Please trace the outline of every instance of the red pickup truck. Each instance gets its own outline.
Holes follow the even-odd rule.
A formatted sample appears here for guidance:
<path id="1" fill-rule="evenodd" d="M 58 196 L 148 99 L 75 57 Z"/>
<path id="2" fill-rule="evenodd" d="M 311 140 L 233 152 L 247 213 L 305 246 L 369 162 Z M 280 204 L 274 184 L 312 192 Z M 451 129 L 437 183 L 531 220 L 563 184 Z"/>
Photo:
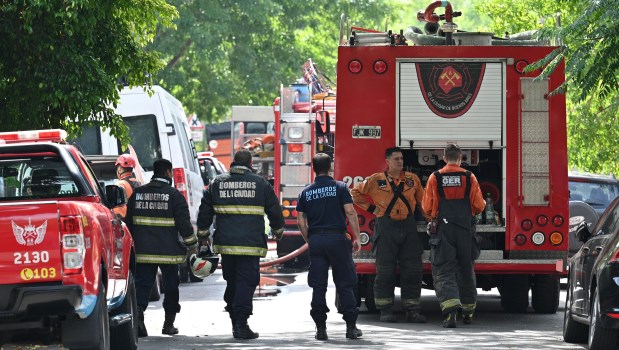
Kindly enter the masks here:
<path id="1" fill-rule="evenodd" d="M 63 345 L 68 348 L 125 349 L 137 349 L 137 311 L 133 273 L 134 267 L 134 250 L 132 237 L 124 224 L 110 209 L 126 202 L 124 191 L 114 185 L 102 187 L 82 154 L 73 146 L 65 143 L 66 133 L 62 130 L 37 130 L 33 131 L 0 133 L 0 233 L 2 240 L 0 247 L 0 341 L 8 341 L 16 330 L 47 329 L 61 336 Z"/>

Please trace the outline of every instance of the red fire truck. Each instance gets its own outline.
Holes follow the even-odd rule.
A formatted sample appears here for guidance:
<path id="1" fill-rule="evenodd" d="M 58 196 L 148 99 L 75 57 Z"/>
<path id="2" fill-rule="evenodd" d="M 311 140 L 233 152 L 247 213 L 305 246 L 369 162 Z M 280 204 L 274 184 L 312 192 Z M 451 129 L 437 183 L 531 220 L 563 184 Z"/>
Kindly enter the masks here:
<path id="1" fill-rule="evenodd" d="M 274 104 L 276 145 L 274 155 L 276 164 L 280 165 L 274 167 L 274 189 L 280 199 L 285 220 L 285 238 L 277 242 L 277 252 L 280 257 L 288 255 L 304 245 L 304 241 L 297 227 L 297 214 L 295 209 L 298 197 L 303 188 L 313 182 L 313 173 L 311 167 L 311 159 L 316 152 L 323 152 L 333 155 L 335 124 L 335 92 L 329 85 L 329 79 L 321 73 L 310 59 L 302 67 L 304 82 L 285 87 L 281 86 L 280 97 L 276 98 Z M 300 254 L 293 260 L 288 261 L 287 266 L 306 267 L 310 264 L 307 254 Z"/>
<path id="2" fill-rule="evenodd" d="M 385 169 L 384 149 L 399 145 L 404 151 L 405 169 L 417 173 L 424 183 L 432 172 L 441 168 L 442 151 L 447 143 L 457 143 L 464 151 L 464 167 L 476 174 L 484 194 L 491 193 L 499 221 L 477 226 L 477 232 L 483 237 L 481 257 L 476 261 L 477 285 L 485 290 L 498 286 L 503 309 L 510 312 L 524 312 L 529 306 L 529 289 L 532 293 L 532 306 L 537 313 L 555 313 L 559 299 L 559 277 L 564 276 L 568 247 L 568 194 L 565 95 L 550 93 L 564 82 L 564 67 L 562 62 L 548 78 L 539 77 L 541 71 L 525 72 L 525 67 L 543 58 L 556 49 L 532 38 L 521 40 L 496 38 L 486 33 L 459 33 L 451 19 L 458 15 L 447 1 L 435 1 L 418 17 L 431 23 L 430 28 L 437 28 L 436 22 L 445 20 L 441 27 L 444 36 L 425 34 L 418 28 L 411 27 L 397 34 L 390 32 L 366 32 L 353 27 L 341 33 L 351 33 L 349 38 L 341 37 L 338 53 L 337 78 L 338 91 L 337 100 L 338 110 L 334 164 L 335 178 L 354 186 L 371 174 Z M 355 258 L 359 282 L 359 298 L 364 297 L 368 309 L 375 309 L 372 290 L 375 271 L 375 259 L 371 252 L 375 217 L 359 210 L 363 249 Z M 425 241 L 424 266 L 424 284 L 432 286 L 425 221 L 418 221 L 418 233 Z M 445 14 L 437 15 L 433 10 L 445 5 Z"/>

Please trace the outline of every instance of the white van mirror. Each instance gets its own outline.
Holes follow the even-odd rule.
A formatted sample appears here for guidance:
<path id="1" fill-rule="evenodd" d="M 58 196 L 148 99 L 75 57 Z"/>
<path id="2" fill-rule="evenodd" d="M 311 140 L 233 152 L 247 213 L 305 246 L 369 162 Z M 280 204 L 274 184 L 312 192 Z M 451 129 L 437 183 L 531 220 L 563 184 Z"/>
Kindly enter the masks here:
<path id="1" fill-rule="evenodd" d="M 168 124 L 166 124 L 165 133 L 166 131 L 167 135 L 172 136 L 176 134 L 175 131 L 174 125 L 170 123 Z"/>

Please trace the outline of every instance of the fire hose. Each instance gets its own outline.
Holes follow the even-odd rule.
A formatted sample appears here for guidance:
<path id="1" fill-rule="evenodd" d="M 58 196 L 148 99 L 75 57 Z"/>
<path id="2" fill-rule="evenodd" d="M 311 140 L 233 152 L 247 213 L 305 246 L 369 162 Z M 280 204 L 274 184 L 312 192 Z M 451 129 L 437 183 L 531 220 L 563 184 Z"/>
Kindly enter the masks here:
<path id="1" fill-rule="evenodd" d="M 262 267 L 267 267 L 272 266 L 283 263 L 292 259 L 293 259 L 302 254 L 308 250 L 308 245 L 306 242 L 304 245 L 297 249 L 282 257 L 273 260 L 262 262 L 261 262 L 259 266 Z"/>

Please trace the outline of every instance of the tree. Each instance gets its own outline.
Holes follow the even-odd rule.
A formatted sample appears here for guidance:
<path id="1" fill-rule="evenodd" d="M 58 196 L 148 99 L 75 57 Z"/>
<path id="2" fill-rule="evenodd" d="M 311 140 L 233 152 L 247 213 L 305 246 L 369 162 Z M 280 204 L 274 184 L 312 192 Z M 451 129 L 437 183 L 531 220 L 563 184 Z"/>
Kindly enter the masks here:
<path id="1" fill-rule="evenodd" d="M 385 19 L 396 13 L 392 1 L 379 2 L 371 0 L 345 1 L 316 0 L 312 1 L 280 0 L 253 0 L 249 1 L 221 0 L 204 2 L 196 1 L 171 0 L 181 14 L 177 23 L 178 30 L 166 29 L 160 30 L 150 48 L 162 52 L 167 67 L 158 74 L 155 81 L 181 100 L 188 111 L 197 113 L 200 118 L 208 123 L 226 119 L 231 105 L 271 105 L 278 93 L 280 84 L 290 84 L 301 75 L 300 66 L 311 57 L 328 76 L 334 77 L 338 40 L 340 14 L 344 12 L 358 25 L 374 28 L 384 28 Z"/>
<path id="2" fill-rule="evenodd" d="M 125 130 L 121 117 L 115 114 L 112 107 L 119 98 L 119 90 L 122 86 L 118 79 L 122 77 L 131 85 L 150 84 L 147 77 L 156 73 L 163 65 L 157 53 L 143 49 L 154 37 L 157 24 L 167 27 L 173 27 L 172 21 L 177 15 L 175 9 L 161 0 L 138 2 L 127 0 L 103 1 L 71 0 L 22 0 L 0 2 L 0 97 L 0 109 L 3 121 L 0 127 L 2 131 L 30 129 L 64 128 L 72 135 L 79 134 L 82 124 L 95 123 L 111 129 L 111 133 L 125 140 Z"/>
<path id="3" fill-rule="evenodd" d="M 551 0 L 489 0 L 477 5 L 478 9 L 502 15 L 493 17 L 492 28 L 496 31 L 506 30 L 517 31 L 525 29 L 542 29 L 541 36 L 548 38 L 558 38 L 562 44 L 552 55 L 536 63 L 533 67 L 544 67 L 546 74 L 554 68 L 554 64 L 561 60 L 565 60 L 566 68 L 566 81 L 560 92 L 567 91 L 568 109 L 568 150 L 570 167 L 586 171 L 619 174 L 619 149 L 615 145 L 619 133 L 617 116 L 619 112 L 619 59 L 619 37 L 615 34 L 619 29 L 619 22 L 615 20 L 619 13 L 619 0 L 598 0 L 594 1 L 566 0 L 557 1 Z M 556 25 L 556 14 L 560 14 L 561 26 Z M 550 19 L 542 26 L 541 19 Z"/>

